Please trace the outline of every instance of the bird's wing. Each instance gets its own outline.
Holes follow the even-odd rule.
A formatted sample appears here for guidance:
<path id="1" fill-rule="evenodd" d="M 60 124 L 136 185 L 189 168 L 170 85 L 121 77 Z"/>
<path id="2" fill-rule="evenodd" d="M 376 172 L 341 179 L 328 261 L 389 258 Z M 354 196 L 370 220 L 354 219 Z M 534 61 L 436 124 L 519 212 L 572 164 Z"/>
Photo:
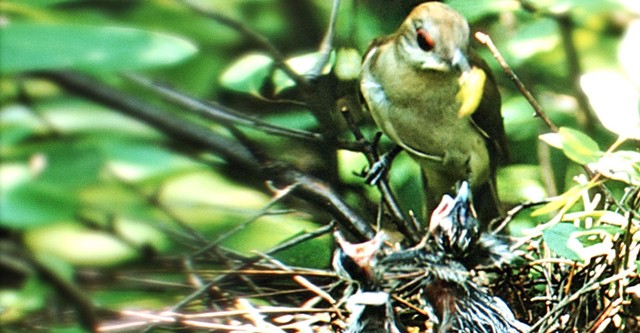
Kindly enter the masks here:
<path id="1" fill-rule="evenodd" d="M 507 142 L 501 112 L 501 106 L 500 95 L 494 78 L 487 64 L 478 56 L 471 51 L 470 58 L 472 65 L 484 70 L 486 77 L 482 97 L 475 112 L 472 114 L 471 119 L 474 125 L 487 139 L 488 143 L 488 147 L 494 154 L 491 156 L 498 156 L 501 161 L 507 161 L 508 157 Z M 492 163 L 498 163 L 492 159 Z"/>

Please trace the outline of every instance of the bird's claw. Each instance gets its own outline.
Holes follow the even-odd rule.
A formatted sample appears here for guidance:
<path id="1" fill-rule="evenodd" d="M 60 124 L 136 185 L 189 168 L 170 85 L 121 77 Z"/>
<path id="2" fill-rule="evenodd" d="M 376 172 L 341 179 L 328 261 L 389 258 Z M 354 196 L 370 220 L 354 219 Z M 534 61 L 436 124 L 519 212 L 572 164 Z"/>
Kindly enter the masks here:
<path id="1" fill-rule="evenodd" d="M 388 154 L 384 154 L 378 161 L 376 161 L 366 173 L 365 178 L 365 182 L 370 185 L 376 185 L 384 175 L 385 175 L 389 168 L 390 163 L 389 159 Z"/>
<path id="2" fill-rule="evenodd" d="M 370 185 L 375 185 L 385 176 L 388 171 L 393 160 L 402 149 L 398 146 L 395 146 L 392 150 L 382 155 L 379 160 L 372 164 L 371 168 L 366 172 L 365 177 L 365 182 Z"/>

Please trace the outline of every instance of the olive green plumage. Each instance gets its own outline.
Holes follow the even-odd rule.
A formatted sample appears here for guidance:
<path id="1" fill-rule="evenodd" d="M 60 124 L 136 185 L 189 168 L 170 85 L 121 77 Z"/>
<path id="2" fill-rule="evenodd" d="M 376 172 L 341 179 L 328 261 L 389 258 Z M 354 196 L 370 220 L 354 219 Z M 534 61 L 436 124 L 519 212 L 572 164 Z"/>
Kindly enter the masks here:
<path id="1" fill-rule="evenodd" d="M 466 19 L 447 5 L 431 1 L 415 8 L 394 34 L 374 40 L 364 58 L 360 86 L 363 97 L 373 118 L 382 131 L 411 155 L 421 166 L 425 184 L 426 208 L 430 211 L 437 206 L 437 201 L 446 193 L 453 193 L 457 181 L 468 180 L 471 185 L 481 220 L 486 221 L 499 215 L 500 211 L 495 190 L 495 173 L 497 164 L 507 154 L 502 118 L 500 112 L 500 96 L 494 80 L 486 64 L 469 50 L 469 28 Z"/>

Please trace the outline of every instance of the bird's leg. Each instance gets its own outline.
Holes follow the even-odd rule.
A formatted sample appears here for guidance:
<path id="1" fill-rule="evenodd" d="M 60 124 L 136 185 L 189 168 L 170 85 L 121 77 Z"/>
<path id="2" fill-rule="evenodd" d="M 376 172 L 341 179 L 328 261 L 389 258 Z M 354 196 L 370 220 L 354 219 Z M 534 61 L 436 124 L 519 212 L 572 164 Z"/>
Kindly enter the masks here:
<path id="1" fill-rule="evenodd" d="M 376 185 L 381 178 L 387 173 L 393 160 L 402 150 L 402 149 L 399 145 L 395 145 L 391 150 L 381 156 L 371 167 L 367 172 L 365 178 L 366 183 L 370 185 Z"/>

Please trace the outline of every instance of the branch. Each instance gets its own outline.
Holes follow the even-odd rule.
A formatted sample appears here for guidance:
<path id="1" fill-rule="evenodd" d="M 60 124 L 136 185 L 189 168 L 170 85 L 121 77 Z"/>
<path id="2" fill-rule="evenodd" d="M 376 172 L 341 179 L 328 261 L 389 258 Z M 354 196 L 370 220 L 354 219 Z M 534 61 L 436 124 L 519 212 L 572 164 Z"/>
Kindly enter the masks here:
<path id="1" fill-rule="evenodd" d="M 303 87 L 307 87 L 309 84 L 308 80 L 303 76 L 294 71 L 286 62 L 286 59 L 268 39 L 252 30 L 242 23 L 238 21 L 225 16 L 219 13 L 209 11 L 192 4 L 187 1 L 181 0 L 183 4 L 197 13 L 213 20 L 219 23 L 229 27 L 237 31 L 250 40 L 258 45 L 269 53 L 274 60 L 277 67 L 284 71 L 296 84 Z"/>
<path id="2" fill-rule="evenodd" d="M 260 130 L 266 133 L 301 139 L 310 141 L 319 142 L 323 140 L 322 134 L 300 130 L 285 128 L 273 125 L 254 117 L 252 117 L 213 102 L 206 102 L 193 97 L 166 86 L 161 85 L 139 75 L 125 75 L 126 78 L 158 94 L 167 101 L 173 104 L 187 109 L 207 119 L 220 122 L 226 124 L 234 124 L 246 126 Z"/>
<path id="3" fill-rule="evenodd" d="M 409 222 L 400 208 L 387 180 L 382 176 L 376 184 L 382 195 L 383 200 L 392 215 L 393 219 L 399 230 L 407 238 L 414 243 L 419 243 L 421 236 L 414 224 Z M 355 123 L 349 110 L 347 107 L 344 107 L 340 110 L 356 140 L 359 142 L 367 142 L 363 134 Z M 378 156 L 371 147 L 371 143 L 366 143 L 362 152 L 364 153 L 370 165 L 372 165 L 378 160 Z"/>
<path id="4" fill-rule="evenodd" d="M 496 59 L 507 75 L 527 100 L 533 108 L 537 116 L 542 119 L 552 132 L 557 132 L 558 128 L 554 125 L 548 116 L 544 112 L 539 104 L 513 71 L 497 49 L 488 35 L 481 32 L 476 32 L 475 37 L 479 42 L 488 47 L 495 59 Z"/>
<path id="5" fill-rule="evenodd" d="M 79 323 L 86 331 L 93 332 L 97 332 L 98 325 L 99 321 L 96 313 L 96 309 L 94 305 L 84 292 L 79 289 L 73 282 L 66 279 L 53 269 L 30 253 L 23 253 L 12 256 L 3 252 L 0 261 L 0 269 L 4 275 L 17 272 L 23 274 L 37 274 L 38 278 L 42 279 L 48 283 L 63 301 L 71 305 L 76 311 Z M 7 250 L 6 245 L 3 251 Z"/>
<path id="6" fill-rule="evenodd" d="M 123 92 L 116 90 L 105 84 L 88 76 L 73 72 L 48 72 L 41 75 L 61 85 L 70 92 L 86 97 L 99 103 L 113 108 L 117 111 L 142 121 L 155 128 L 170 137 L 191 146 L 195 146 L 216 153 L 233 165 L 241 167 L 246 171 L 253 172 L 259 170 L 260 166 L 251 153 L 245 147 L 234 141 L 213 132 L 208 128 L 160 110 L 135 97 Z"/>
<path id="7" fill-rule="evenodd" d="M 333 0 L 333 4 L 331 13 L 330 20 L 327 30 L 324 36 L 319 48 L 320 57 L 312 69 L 307 74 L 310 78 L 314 79 L 318 78 L 321 74 L 322 70 L 327 63 L 329 59 L 331 52 L 333 48 L 332 46 L 333 38 L 335 32 L 335 28 L 340 0 Z"/>
<path id="8" fill-rule="evenodd" d="M 355 236 L 358 240 L 362 241 L 371 239 L 375 236 L 375 232 L 372 227 L 351 209 L 329 185 L 318 179 L 291 168 L 287 168 L 276 163 L 271 164 L 264 169 L 271 176 L 267 177 L 274 180 L 274 184 L 279 187 L 296 185 L 291 193 L 328 210 L 336 219 L 338 223 L 349 232 Z"/>
<path id="9" fill-rule="evenodd" d="M 102 104 L 113 107 L 118 111 L 147 123 L 173 139 L 218 154 L 230 164 L 242 170 L 248 174 L 256 176 L 266 180 L 273 180 L 277 185 L 282 187 L 297 184 L 294 195 L 327 210 L 345 230 L 351 233 L 360 240 L 367 240 L 373 237 L 375 233 L 371 226 L 352 210 L 329 185 L 316 178 L 289 167 L 284 166 L 276 161 L 260 163 L 247 147 L 237 142 L 213 133 L 207 128 L 167 112 L 161 112 L 154 107 L 126 93 L 114 89 L 92 78 L 81 74 L 69 72 L 48 72 L 40 75 L 51 79 L 72 92 L 83 96 Z"/>

